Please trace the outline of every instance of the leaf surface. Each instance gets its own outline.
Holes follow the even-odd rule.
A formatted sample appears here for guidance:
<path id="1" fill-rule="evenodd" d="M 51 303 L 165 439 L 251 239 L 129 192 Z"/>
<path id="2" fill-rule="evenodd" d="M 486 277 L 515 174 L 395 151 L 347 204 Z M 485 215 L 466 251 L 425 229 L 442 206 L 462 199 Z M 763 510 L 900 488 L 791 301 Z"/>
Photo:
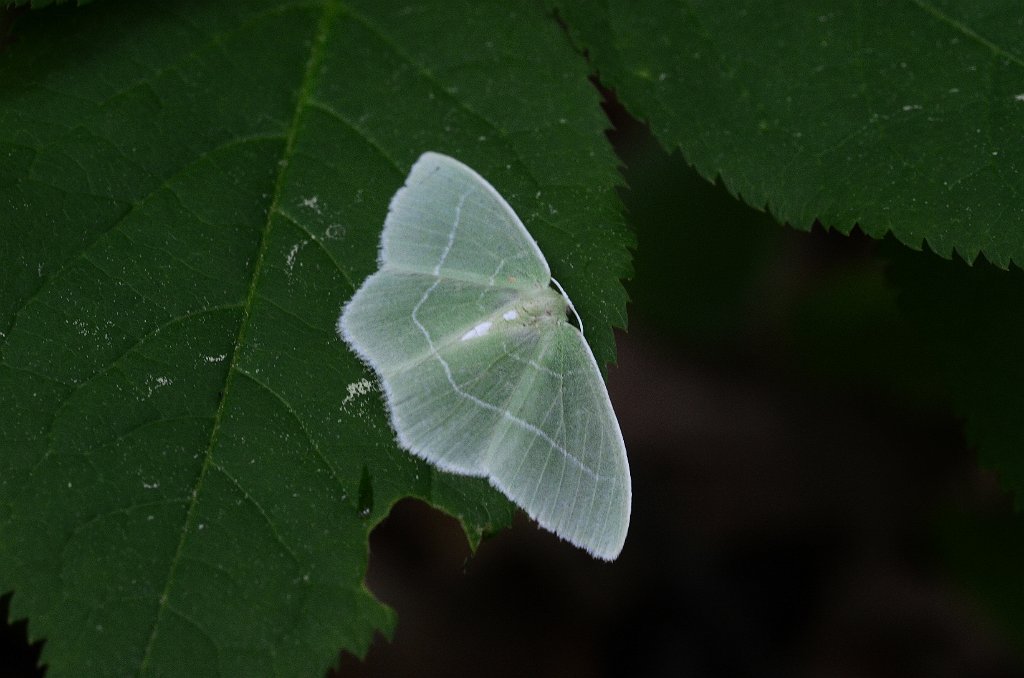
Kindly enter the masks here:
<path id="1" fill-rule="evenodd" d="M 1024 17 L 1016 0 L 884 0 L 787 2 L 754 0 L 744 2 L 615 0 L 600 5 L 579 0 L 553 2 L 605 86 L 611 88 L 631 112 L 650 123 L 653 133 L 666 147 L 677 148 L 709 180 L 719 176 L 732 193 L 798 228 L 809 229 L 816 219 L 846 233 L 855 225 L 877 238 L 890 231 L 902 242 L 918 249 L 925 242 L 945 258 L 955 251 L 971 262 L 980 252 L 999 266 L 1024 262 L 1024 202 L 1021 198 L 1024 147 L 1019 143 L 1024 115 Z"/>
<path id="2" fill-rule="evenodd" d="M 363 588 L 368 532 L 401 496 L 423 497 L 459 518 L 473 542 L 510 522 L 511 506 L 483 481 L 442 475 L 397 448 L 371 374 L 334 334 L 342 304 L 372 270 L 388 201 L 421 151 L 435 149 L 458 157 L 488 177 L 522 216 L 585 319 L 600 362 L 613 357 L 612 324 L 623 325 L 629 240 L 618 213 L 615 162 L 602 135 L 604 119 L 583 65 L 554 21 L 538 8 L 479 2 L 418 4 L 232 0 L 215 2 L 114 2 L 20 14 L 0 58 L 0 215 L 5 230 L 0 255 L 0 590 L 14 590 L 12 617 L 29 616 L 31 636 L 44 638 L 48 675 L 318 675 L 342 647 L 362 654 L 376 629 L 389 633 L 395 617 Z"/>

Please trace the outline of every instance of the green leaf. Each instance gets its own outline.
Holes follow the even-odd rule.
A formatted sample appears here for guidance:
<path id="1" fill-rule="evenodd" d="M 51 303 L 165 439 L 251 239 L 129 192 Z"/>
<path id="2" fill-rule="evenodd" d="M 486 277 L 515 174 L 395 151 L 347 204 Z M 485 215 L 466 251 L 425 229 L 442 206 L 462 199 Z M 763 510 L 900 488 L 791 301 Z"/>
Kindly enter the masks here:
<path id="1" fill-rule="evenodd" d="M 395 617 L 363 588 L 368 533 L 404 495 L 423 498 L 459 517 L 473 542 L 510 522 L 511 506 L 482 480 L 441 475 L 397 448 L 372 377 L 334 334 L 341 306 L 376 265 L 376 247 L 389 199 L 420 152 L 431 148 L 458 157 L 485 175 L 520 213 L 583 317 L 600 362 L 613 357 L 612 326 L 624 323 L 625 296 L 618 279 L 629 274 L 628 239 L 619 215 L 615 161 L 603 136 L 604 119 L 585 68 L 555 21 L 536 6 L 510 7 L 501 2 L 366 3 L 221 1 L 206 3 L 111 2 L 18 15 L 9 44 L 0 54 L 0 314 L 0 591 L 14 590 L 12 617 L 29 616 L 31 637 L 44 637 L 48 675 L 317 675 L 344 648 L 362 654 L 377 629 L 389 633 Z"/>
<path id="2" fill-rule="evenodd" d="M 554 4 L 601 79 L 635 115 L 649 122 L 655 135 L 665 146 L 677 148 L 709 180 L 719 176 L 733 194 L 804 230 L 817 219 L 846 233 L 856 224 L 876 238 L 890 231 L 914 249 L 926 242 L 945 258 L 955 251 L 970 261 L 981 251 L 998 266 L 1024 262 L 1024 202 L 1020 198 L 1024 148 L 1019 142 L 1024 111 L 1024 35 L 1019 1 L 1013 0 L 938 1 L 816 0 L 796 4 L 761 0 L 744 2 L 616 0 L 596 6 L 583 0 L 557 0 Z"/>
<path id="3" fill-rule="evenodd" d="M 69 4 L 73 3 L 80 7 L 89 4 L 94 0 L 8 0 L 5 4 L 9 7 L 19 7 L 28 6 L 34 9 L 38 9 L 55 5 Z"/>

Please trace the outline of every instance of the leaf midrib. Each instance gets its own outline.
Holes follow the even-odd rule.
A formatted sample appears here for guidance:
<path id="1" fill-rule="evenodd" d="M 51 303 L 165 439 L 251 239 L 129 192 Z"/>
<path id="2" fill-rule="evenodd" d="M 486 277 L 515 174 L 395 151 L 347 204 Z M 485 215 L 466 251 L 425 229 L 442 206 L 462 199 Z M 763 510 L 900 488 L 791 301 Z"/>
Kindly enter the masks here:
<path id="1" fill-rule="evenodd" d="M 1024 60 L 1017 56 L 1007 51 L 994 42 L 986 38 L 972 29 L 966 24 L 949 16 L 925 0 L 910 0 L 910 2 L 935 19 L 947 25 L 954 30 L 983 46 L 991 51 L 995 56 L 999 56 L 1019 66 L 1024 67 Z"/>
<path id="2" fill-rule="evenodd" d="M 288 132 L 275 183 L 274 193 L 260 237 L 259 249 L 254 265 L 237 337 L 234 345 L 223 392 L 215 416 L 202 466 L 194 484 L 192 495 L 180 533 L 179 540 L 170 564 L 165 585 L 160 597 L 157 613 L 139 665 L 138 675 L 145 675 L 161 622 L 168 608 L 169 597 L 187 538 L 194 520 L 205 477 L 212 464 L 213 451 L 218 443 L 221 423 L 226 409 L 225 405 L 233 383 L 241 348 L 246 340 L 253 307 L 274 218 L 277 211 L 289 166 L 288 160 L 293 154 L 300 121 L 311 97 L 312 85 L 322 65 L 327 34 L 340 7 L 340 0 L 326 0 L 316 28 Z"/>

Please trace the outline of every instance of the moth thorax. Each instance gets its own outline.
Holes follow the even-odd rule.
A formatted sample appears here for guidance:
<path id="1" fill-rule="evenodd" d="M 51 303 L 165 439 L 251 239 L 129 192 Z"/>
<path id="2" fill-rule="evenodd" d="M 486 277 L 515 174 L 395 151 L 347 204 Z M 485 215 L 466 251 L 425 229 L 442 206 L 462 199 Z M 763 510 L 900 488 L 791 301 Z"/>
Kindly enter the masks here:
<path id="1" fill-rule="evenodd" d="M 548 322 L 561 322 L 566 317 L 567 305 L 566 301 L 559 292 L 549 287 L 543 287 L 532 295 L 524 299 L 518 307 L 519 315 L 525 323 L 530 324 Z"/>

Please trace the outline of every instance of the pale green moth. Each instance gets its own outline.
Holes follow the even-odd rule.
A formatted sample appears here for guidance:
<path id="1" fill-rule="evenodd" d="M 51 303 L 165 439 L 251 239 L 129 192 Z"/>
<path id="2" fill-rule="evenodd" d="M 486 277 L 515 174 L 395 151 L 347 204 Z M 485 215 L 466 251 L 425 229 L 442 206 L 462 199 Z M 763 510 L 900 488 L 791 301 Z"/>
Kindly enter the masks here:
<path id="1" fill-rule="evenodd" d="M 392 197 L 381 237 L 378 271 L 368 278 L 345 307 L 338 323 L 339 334 L 379 376 L 400 446 L 448 472 L 484 477 L 543 527 L 601 559 L 614 560 L 622 550 L 631 512 L 631 484 L 623 439 L 597 363 L 580 330 L 567 322 L 568 296 L 551 288 L 551 271 L 537 244 L 510 206 L 487 181 L 460 161 L 429 151 L 416 161 L 403 187 Z"/>

